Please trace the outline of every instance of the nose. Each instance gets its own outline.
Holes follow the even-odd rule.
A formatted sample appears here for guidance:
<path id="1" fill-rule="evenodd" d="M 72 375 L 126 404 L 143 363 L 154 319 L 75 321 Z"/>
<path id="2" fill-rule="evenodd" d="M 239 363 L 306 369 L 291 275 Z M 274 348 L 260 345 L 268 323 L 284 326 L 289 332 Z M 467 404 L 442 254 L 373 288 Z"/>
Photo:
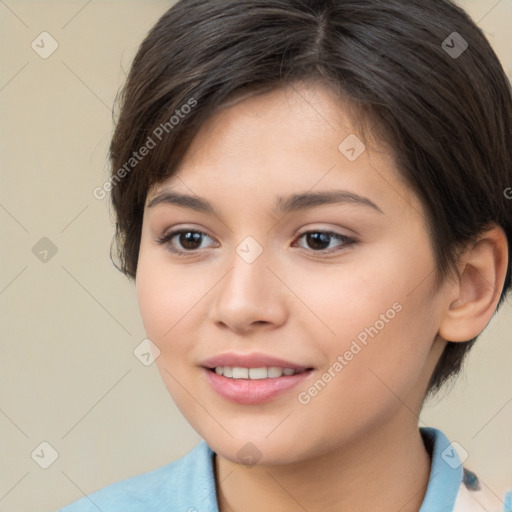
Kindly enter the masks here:
<path id="1" fill-rule="evenodd" d="M 270 262 L 269 253 L 265 250 L 255 261 L 249 262 L 235 252 L 229 263 L 229 270 L 214 289 L 214 301 L 210 310 L 210 318 L 218 327 L 230 329 L 238 333 L 247 333 L 255 329 L 273 329 L 285 323 L 287 315 L 289 300 L 289 291 L 276 274 L 275 265 Z"/>

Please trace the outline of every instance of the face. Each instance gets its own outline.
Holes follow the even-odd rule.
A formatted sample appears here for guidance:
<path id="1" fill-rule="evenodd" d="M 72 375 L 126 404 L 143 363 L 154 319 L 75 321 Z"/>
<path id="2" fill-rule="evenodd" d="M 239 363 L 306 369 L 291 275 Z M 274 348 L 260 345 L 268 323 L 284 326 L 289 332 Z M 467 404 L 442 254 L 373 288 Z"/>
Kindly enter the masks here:
<path id="1" fill-rule="evenodd" d="M 428 379 L 439 356 L 436 337 L 443 306 L 443 288 L 433 293 L 435 266 L 421 203 L 401 180 L 388 151 L 372 142 L 363 147 L 355 137 L 348 109 L 328 89 L 302 84 L 247 98 L 218 111 L 199 131 L 176 174 L 147 193 L 136 282 L 138 301 L 146 333 L 161 353 L 155 361 L 167 388 L 184 416 L 215 452 L 236 463 L 247 455 L 263 464 L 288 464 L 343 448 L 384 425 L 416 428 L 418 418 L 410 411 L 419 410 Z M 182 195 L 193 196 L 194 202 L 183 200 Z"/>

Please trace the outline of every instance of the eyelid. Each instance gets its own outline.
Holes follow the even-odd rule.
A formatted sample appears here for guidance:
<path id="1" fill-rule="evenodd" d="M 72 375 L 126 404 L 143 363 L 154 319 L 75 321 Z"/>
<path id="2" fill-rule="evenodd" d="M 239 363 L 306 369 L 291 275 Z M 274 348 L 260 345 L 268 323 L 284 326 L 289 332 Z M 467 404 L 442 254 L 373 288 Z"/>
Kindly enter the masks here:
<path id="1" fill-rule="evenodd" d="M 340 244 L 333 248 L 316 250 L 298 246 L 299 248 L 311 254 L 325 257 L 342 252 L 352 247 L 357 241 L 354 237 L 340 233 L 331 229 L 321 228 L 309 228 L 301 231 L 295 234 L 292 244 L 295 247 L 297 243 L 303 236 L 313 233 L 320 233 L 328 236 L 332 239 L 339 240 Z M 160 245 L 166 246 L 166 250 L 178 256 L 195 256 L 204 252 L 204 248 L 202 249 L 183 250 L 174 248 L 170 243 L 173 238 L 181 234 L 191 232 L 207 237 L 215 241 L 214 237 L 210 236 L 206 231 L 200 228 L 182 227 L 168 229 L 162 236 L 156 238 L 155 241 Z"/>
<path id="2" fill-rule="evenodd" d="M 308 233 L 319 233 L 317 232 L 329 234 L 335 236 L 350 238 L 354 238 L 356 235 L 347 234 L 336 230 L 337 229 L 343 229 L 341 228 L 319 227 L 315 226 L 314 227 L 310 227 L 302 229 L 296 231 L 295 237 L 298 237 Z"/>
<path id="3" fill-rule="evenodd" d="M 340 253 L 354 245 L 358 241 L 352 236 L 346 235 L 330 229 L 312 228 L 299 232 L 296 236 L 293 243 L 295 244 L 297 240 L 299 240 L 305 235 L 312 233 L 321 233 L 329 236 L 333 239 L 337 239 L 341 242 L 336 248 L 317 250 L 307 249 L 300 247 L 298 247 L 312 254 L 322 256 L 327 256 L 333 254 Z"/>
<path id="4" fill-rule="evenodd" d="M 180 235 L 180 234 L 189 232 L 198 233 L 213 240 L 216 240 L 211 236 L 204 230 L 200 228 L 184 227 L 171 228 L 165 231 L 164 234 L 155 238 L 155 241 L 160 245 L 165 246 L 166 250 L 167 250 L 173 254 L 180 256 L 192 256 L 198 254 L 203 251 L 199 249 L 188 251 L 172 248 L 170 241 L 176 236 Z"/>

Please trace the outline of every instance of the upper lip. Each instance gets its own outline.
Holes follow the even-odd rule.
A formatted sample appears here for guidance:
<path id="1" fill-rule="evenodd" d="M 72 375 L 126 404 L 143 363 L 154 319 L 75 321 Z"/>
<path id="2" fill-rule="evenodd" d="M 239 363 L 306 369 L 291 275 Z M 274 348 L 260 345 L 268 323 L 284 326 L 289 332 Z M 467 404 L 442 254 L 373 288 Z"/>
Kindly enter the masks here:
<path id="1" fill-rule="evenodd" d="M 260 353 L 241 354 L 231 353 L 223 353 L 204 360 L 200 365 L 207 368 L 226 367 L 241 367 L 250 368 L 273 367 L 289 368 L 297 370 L 302 370 L 311 369 L 312 367 L 297 364 L 283 359 Z"/>

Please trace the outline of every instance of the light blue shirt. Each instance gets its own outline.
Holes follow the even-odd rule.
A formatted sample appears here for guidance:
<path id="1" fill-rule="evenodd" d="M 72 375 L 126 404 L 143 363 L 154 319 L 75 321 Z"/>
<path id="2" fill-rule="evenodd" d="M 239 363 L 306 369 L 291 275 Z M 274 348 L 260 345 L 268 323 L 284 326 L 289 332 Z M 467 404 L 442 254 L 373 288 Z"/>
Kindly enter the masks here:
<path id="1" fill-rule="evenodd" d="M 138 512 L 219 512 L 217 502 L 214 471 L 214 451 L 203 441 L 183 457 L 161 468 L 114 483 L 63 508 L 60 512 Z M 454 512 L 480 509 L 467 506 L 468 501 L 462 502 L 459 493 L 462 487 L 466 493 L 478 487 L 478 480 L 474 474 L 463 469 L 459 456 L 445 435 L 438 429 L 421 427 L 420 431 L 424 442 L 432 447 L 432 461 L 429 481 L 424 500 L 419 512 Z M 504 512 L 512 512 L 512 495 L 509 491 L 505 497 Z"/>

